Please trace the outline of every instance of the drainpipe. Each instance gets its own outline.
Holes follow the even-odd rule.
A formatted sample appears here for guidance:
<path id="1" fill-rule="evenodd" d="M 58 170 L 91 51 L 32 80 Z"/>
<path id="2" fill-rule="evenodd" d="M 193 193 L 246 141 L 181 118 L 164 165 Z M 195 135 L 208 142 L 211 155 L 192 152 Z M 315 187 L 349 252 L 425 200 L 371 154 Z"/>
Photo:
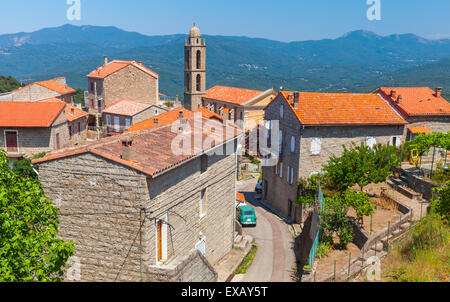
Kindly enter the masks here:
<path id="1" fill-rule="evenodd" d="M 233 224 L 232 243 L 232 248 L 234 248 L 235 236 L 236 213 L 236 204 L 237 182 L 239 170 L 238 163 L 238 156 L 239 152 L 242 147 L 242 146 L 239 142 L 240 138 L 241 140 L 242 135 L 241 134 L 238 138 L 238 144 L 236 150 L 236 154 L 235 163 L 236 173 L 234 182 L 235 186 L 234 191 L 234 197 L 233 216 L 233 221 L 232 226 Z"/>

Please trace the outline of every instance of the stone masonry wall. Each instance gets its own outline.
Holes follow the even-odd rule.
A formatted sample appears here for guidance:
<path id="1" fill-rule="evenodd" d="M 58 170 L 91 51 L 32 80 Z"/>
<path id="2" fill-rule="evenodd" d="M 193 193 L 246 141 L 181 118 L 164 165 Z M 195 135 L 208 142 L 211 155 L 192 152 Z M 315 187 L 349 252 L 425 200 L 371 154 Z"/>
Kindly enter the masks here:
<path id="1" fill-rule="evenodd" d="M 156 260 L 156 222 L 163 215 L 167 215 L 168 231 L 168 253 L 167 266 L 162 265 L 160 269 L 170 269 L 190 253 L 199 239 L 201 231 L 206 240 L 206 259 L 213 264 L 231 250 L 233 241 L 233 227 L 235 175 L 235 156 L 210 156 L 208 170 L 200 175 L 200 158 L 193 160 L 158 177 L 151 179 L 140 173 L 91 154 L 83 154 L 40 164 L 40 179 L 46 195 L 61 209 L 59 235 L 65 240 L 72 240 L 77 243 L 74 256 L 79 258 L 81 265 L 81 281 L 139 281 L 142 272 L 144 281 L 157 278 L 148 272 L 145 267 L 160 265 Z M 205 206 L 207 215 L 200 219 L 199 202 L 201 189 L 206 189 Z M 142 207 L 147 209 L 141 238 L 139 234 L 140 219 L 139 212 Z M 191 268 L 183 271 L 199 272 L 203 270 L 203 265 L 192 264 Z M 181 280 L 199 280 L 200 276 L 190 276 L 186 272 Z M 138 245 L 142 238 L 142 248 Z"/>
<path id="2" fill-rule="evenodd" d="M 138 101 L 147 102 L 153 104 L 157 104 L 159 100 L 159 94 L 158 79 L 156 79 L 150 75 L 131 65 L 128 66 L 109 76 L 104 79 L 104 94 L 105 106 L 113 102 L 126 97 L 134 99 Z"/>
<path id="3" fill-rule="evenodd" d="M 46 88 L 36 84 L 35 84 L 23 88 L 18 90 L 12 94 L 12 101 L 28 101 L 54 97 L 58 95 L 55 91 L 50 90 Z"/>
<path id="4" fill-rule="evenodd" d="M 327 127 L 306 127 L 302 134 L 301 143 L 300 168 L 300 177 L 309 177 L 312 172 L 320 172 L 323 166 L 332 155 L 339 156 L 343 153 L 343 144 L 347 147 L 351 147 L 352 143 L 359 145 L 366 142 L 366 137 L 375 137 L 377 143 L 387 145 L 393 136 L 401 137 L 403 133 L 403 126 L 346 126 L 342 127 L 336 126 L 331 126 Z M 312 138 L 321 138 L 321 151 L 319 155 L 311 155 L 311 146 Z"/>
<path id="5" fill-rule="evenodd" d="M 47 152 L 51 150 L 50 144 L 51 136 L 51 128 L 0 128 L 0 148 L 6 149 L 5 135 L 5 131 L 18 131 L 18 153 L 25 153 L 26 156 L 30 157 L 34 154 L 43 152 Z"/>
<path id="6" fill-rule="evenodd" d="M 80 259 L 81 281 L 140 281 L 139 231 L 140 221 L 139 209 L 149 202 L 145 176 L 130 169 L 91 154 L 84 154 L 40 164 L 40 179 L 46 195 L 60 208 L 60 217 L 59 236 L 65 240 L 72 240 L 76 243 L 74 256 Z M 146 245 L 143 244 L 142 252 L 146 253 Z M 106 213 L 122 213 L 112 215 Z M 144 226 L 148 227 L 148 221 Z"/>

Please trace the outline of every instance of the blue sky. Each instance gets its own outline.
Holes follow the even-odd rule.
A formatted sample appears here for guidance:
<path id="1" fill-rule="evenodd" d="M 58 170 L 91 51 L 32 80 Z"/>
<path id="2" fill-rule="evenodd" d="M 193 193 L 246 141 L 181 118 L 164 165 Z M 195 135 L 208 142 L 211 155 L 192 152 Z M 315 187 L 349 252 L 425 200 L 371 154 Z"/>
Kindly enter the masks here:
<path id="1" fill-rule="evenodd" d="M 365 0 L 234 0 L 110 0 L 81 0 L 81 21 L 68 21 L 65 14 L 69 7 L 66 0 L 0 0 L 0 34 L 32 31 L 47 27 L 53 27 L 68 23 L 76 25 L 112 25 L 130 31 L 135 31 L 149 35 L 158 35 L 180 33 L 186 33 L 195 20 L 203 33 L 214 35 L 241 35 L 285 41 L 314 40 L 326 38 L 336 38 L 349 31 L 360 29 L 370 30 L 382 35 L 397 33 L 412 33 L 428 38 L 450 38 L 450 0 L 381 0 L 381 21 L 369 21 L 365 15 L 369 7 Z"/>

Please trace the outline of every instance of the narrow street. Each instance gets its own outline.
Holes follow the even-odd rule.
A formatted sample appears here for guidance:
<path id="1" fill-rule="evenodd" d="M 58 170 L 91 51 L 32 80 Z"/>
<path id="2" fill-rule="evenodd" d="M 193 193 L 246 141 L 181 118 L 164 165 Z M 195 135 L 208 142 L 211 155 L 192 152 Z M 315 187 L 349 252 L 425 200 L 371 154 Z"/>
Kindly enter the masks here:
<path id="1" fill-rule="evenodd" d="M 257 217 L 257 227 L 243 228 L 243 233 L 253 237 L 258 248 L 252 264 L 244 275 L 238 275 L 234 277 L 233 281 L 250 282 L 293 282 L 293 277 L 295 266 L 295 257 L 293 249 L 293 239 L 285 222 L 277 216 L 265 209 L 256 199 L 256 195 L 254 191 L 257 179 L 252 179 L 246 181 L 238 182 L 237 190 L 245 195 L 248 204 L 255 208 Z"/>

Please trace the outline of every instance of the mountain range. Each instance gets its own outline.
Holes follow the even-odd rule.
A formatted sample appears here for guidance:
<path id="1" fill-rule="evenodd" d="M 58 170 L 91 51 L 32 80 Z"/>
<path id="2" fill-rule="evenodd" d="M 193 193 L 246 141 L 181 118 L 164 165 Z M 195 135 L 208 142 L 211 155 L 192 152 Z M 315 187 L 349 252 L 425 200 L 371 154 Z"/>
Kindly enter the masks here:
<path id="1" fill-rule="evenodd" d="M 411 34 L 381 36 L 369 31 L 360 30 L 348 33 L 336 39 L 294 42 L 282 42 L 258 38 L 204 35 L 207 45 L 207 88 L 217 85 L 226 85 L 256 89 L 265 89 L 282 86 L 288 90 L 335 92 L 369 92 L 380 86 L 443 86 L 444 93 L 450 93 L 450 39 L 430 40 Z M 0 35 L 0 75 L 13 76 L 21 80 L 34 81 L 65 75 L 71 87 L 87 88 L 86 74 L 102 64 L 105 54 L 111 59 L 143 61 L 144 65 L 160 74 L 160 91 L 170 96 L 183 95 L 183 71 L 185 34 L 179 34 L 159 36 L 148 36 L 133 32 L 128 32 L 115 27 L 83 26 L 64 25 L 59 27 L 43 29 L 35 32 Z"/>

